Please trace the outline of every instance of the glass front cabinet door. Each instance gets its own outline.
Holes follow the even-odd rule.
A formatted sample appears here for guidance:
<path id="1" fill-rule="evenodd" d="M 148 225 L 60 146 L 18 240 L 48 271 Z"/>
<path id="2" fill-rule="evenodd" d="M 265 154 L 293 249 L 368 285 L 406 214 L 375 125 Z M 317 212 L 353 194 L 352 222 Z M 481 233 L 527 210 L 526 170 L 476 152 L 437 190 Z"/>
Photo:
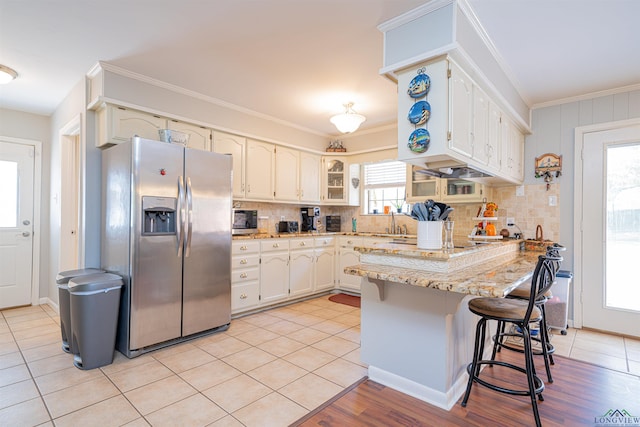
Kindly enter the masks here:
<path id="1" fill-rule="evenodd" d="M 412 165 L 407 165 L 407 183 L 406 187 L 407 191 L 406 200 L 411 203 L 418 202 L 424 202 L 425 200 L 432 199 L 436 200 L 440 198 L 440 179 L 420 172 L 425 169 Z"/>
<path id="2" fill-rule="evenodd" d="M 482 201 L 483 197 L 485 197 L 485 190 L 484 185 L 479 183 L 462 179 L 442 179 L 442 186 L 441 190 L 443 202 L 469 202 Z"/>
<path id="3" fill-rule="evenodd" d="M 324 189 L 323 202 L 329 202 L 340 203 L 346 202 L 346 186 L 345 188 L 347 166 L 345 160 L 340 158 L 327 157 L 323 159 L 324 169 Z"/>

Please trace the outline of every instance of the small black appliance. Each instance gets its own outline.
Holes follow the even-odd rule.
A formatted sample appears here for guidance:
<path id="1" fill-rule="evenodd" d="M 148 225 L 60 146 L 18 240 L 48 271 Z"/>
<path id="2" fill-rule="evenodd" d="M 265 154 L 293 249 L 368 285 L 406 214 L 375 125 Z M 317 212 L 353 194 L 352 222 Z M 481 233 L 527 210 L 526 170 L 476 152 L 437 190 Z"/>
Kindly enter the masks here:
<path id="1" fill-rule="evenodd" d="M 299 221 L 280 221 L 278 225 L 278 231 L 281 233 L 294 233 L 298 232 L 299 227 L 298 222 Z"/>
<path id="2" fill-rule="evenodd" d="M 316 224 L 316 220 L 320 215 L 320 207 L 302 207 L 301 210 L 301 231 L 305 232 L 306 231 L 317 231 Z"/>
<path id="3" fill-rule="evenodd" d="M 326 231 L 329 232 L 340 232 L 341 230 L 341 218 L 340 216 L 332 215 L 327 215 L 326 218 Z"/>

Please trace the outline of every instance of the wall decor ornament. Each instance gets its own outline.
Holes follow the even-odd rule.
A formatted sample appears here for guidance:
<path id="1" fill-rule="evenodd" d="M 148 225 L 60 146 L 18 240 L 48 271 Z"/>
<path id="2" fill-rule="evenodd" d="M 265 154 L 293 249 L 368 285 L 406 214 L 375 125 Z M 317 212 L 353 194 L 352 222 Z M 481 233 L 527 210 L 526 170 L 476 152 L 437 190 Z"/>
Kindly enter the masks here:
<path id="1" fill-rule="evenodd" d="M 408 88 L 407 93 L 410 97 L 416 99 L 426 95 L 430 88 L 430 77 L 426 73 L 425 66 L 417 70 L 418 75 L 412 79 L 410 83 Z"/>
<path id="2" fill-rule="evenodd" d="M 431 85 L 430 77 L 426 73 L 426 67 L 422 67 L 416 70 L 417 75 L 410 81 L 407 90 L 407 95 L 412 98 L 414 103 L 409 110 L 407 116 L 407 120 L 414 125 L 414 129 L 408 139 L 407 147 L 414 153 L 423 153 L 428 150 L 430 139 L 430 134 L 426 128 L 426 124 L 430 117 L 431 113 L 431 105 L 425 100 L 418 100 L 427 96 Z M 424 125 L 424 128 L 417 127 Z"/>
<path id="3" fill-rule="evenodd" d="M 560 177 L 562 173 L 562 155 L 559 155 L 551 153 L 547 153 L 535 158 L 535 178 L 543 178 L 546 183 L 547 192 L 554 178 Z"/>

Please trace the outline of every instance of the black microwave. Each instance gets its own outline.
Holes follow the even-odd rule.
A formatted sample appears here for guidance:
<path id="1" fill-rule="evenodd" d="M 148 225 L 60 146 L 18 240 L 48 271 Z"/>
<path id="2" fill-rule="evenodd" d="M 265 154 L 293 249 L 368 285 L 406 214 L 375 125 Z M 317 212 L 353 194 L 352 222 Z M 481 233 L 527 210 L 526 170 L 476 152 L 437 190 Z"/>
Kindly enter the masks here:
<path id="1" fill-rule="evenodd" d="M 233 219 L 232 234 L 253 234 L 258 232 L 258 226 L 257 228 L 258 218 L 258 210 L 253 210 L 233 209 Z"/>

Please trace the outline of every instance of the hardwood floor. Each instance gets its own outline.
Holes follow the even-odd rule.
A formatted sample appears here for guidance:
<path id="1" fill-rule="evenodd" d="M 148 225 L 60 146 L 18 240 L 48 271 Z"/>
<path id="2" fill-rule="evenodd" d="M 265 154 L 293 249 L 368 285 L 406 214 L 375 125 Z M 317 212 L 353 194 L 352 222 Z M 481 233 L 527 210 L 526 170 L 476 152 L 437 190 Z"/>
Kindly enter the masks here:
<path id="1" fill-rule="evenodd" d="M 298 427 L 378 426 L 382 427 L 401 426 L 499 426 L 534 425 L 529 397 L 521 397 L 502 394 L 474 384 L 467 407 L 463 409 L 459 400 L 449 412 L 369 380 L 364 379 L 292 425 Z M 598 426 L 597 420 L 610 410 L 624 410 L 640 420 L 640 377 L 555 355 L 555 365 L 551 367 L 555 382 L 549 384 L 545 382 L 544 400 L 538 404 L 543 426 Z M 512 385 L 527 387 L 522 375 L 514 371 L 495 366 L 485 368 L 482 374 L 489 378 L 502 378 Z M 523 355 L 503 350 L 500 357 L 504 360 L 518 364 Z M 544 366 L 536 362 L 536 371 L 544 373 Z"/>

